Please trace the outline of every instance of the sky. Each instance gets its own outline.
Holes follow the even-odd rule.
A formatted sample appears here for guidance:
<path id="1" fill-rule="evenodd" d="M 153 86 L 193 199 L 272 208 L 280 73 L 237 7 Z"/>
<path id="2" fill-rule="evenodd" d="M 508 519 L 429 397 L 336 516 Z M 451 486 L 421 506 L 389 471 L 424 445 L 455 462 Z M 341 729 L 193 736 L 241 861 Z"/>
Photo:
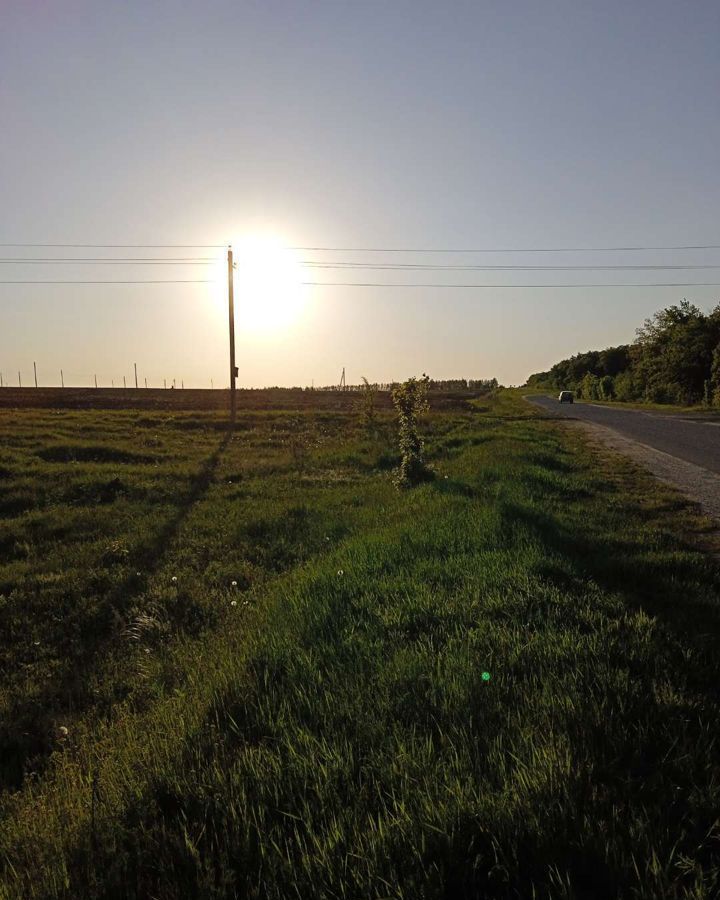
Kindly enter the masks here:
<path id="1" fill-rule="evenodd" d="M 436 378 L 497 378 L 504 384 L 523 384 L 528 375 L 574 353 L 630 341 L 646 315 L 686 297 L 707 310 L 720 299 L 720 287 L 542 288 L 318 287 L 301 281 L 529 285 L 720 281 L 720 250 L 530 253 L 527 248 L 719 245 L 720 4 L 713 2 L 452 2 L 196 2 L 0 0 L 0 244 L 183 244 L 191 249 L 111 249 L 0 247 L 0 257 L 210 257 L 219 263 L 195 265 L 0 264 L 0 280 L 217 280 L 215 284 L 0 284 L 0 369 L 4 382 L 31 384 L 35 360 L 40 384 L 79 384 L 132 382 L 136 362 L 141 385 L 228 386 L 227 268 L 223 248 L 231 241 L 245 269 L 235 272 L 239 386 L 337 384 L 344 366 L 348 383 L 397 380 L 425 372 Z M 301 261 L 450 265 L 718 265 L 718 269 L 627 271 L 398 271 L 307 268 Z M 381 248 L 442 251 L 512 249 L 513 253 L 407 253 L 289 250 L 281 248 Z"/>

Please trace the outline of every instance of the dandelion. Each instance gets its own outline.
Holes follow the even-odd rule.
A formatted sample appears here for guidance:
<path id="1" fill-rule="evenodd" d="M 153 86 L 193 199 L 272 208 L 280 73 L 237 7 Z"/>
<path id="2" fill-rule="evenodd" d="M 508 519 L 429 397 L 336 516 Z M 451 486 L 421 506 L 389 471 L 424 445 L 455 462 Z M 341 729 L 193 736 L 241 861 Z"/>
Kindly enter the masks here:
<path id="1" fill-rule="evenodd" d="M 176 583 L 178 579 L 177 580 L 177 576 L 172 576 L 171 582 Z"/>
<path id="2" fill-rule="evenodd" d="M 237 586 L 237 582 L 238 581 L 234 580 L 231 583 L 232 588 Z"/>
<path id="3" fill-rule="evenodd" d="M 229 604 L 233 607 L 235 607 L 237 606 L 237 602 L 238 601 L 234 600 Z"/>
<path id="4" fill-rule="evenodd" d="M 344 570 L 341 569 L 337 571 L 338 576 L 343 576 L 344 574 Z"/>

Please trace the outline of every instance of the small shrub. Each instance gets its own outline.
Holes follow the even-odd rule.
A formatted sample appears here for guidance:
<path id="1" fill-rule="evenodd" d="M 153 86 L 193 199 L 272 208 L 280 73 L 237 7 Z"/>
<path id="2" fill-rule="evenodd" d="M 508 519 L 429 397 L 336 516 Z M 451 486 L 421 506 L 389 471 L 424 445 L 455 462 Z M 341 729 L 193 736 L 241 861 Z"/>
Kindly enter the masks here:
<path id="1" fill-rule="evenodd" d="M 429 377 L 424 374 L 420 379 L 413 377 L 393 389 L 392 397 L 398 416 L 399 433 L 400 467 L 396 480 L 398 487 L 410 487 L 432 478 L 433 474 L 424 461 L 424 443 L 419 434 L 418 425 L 419 416 L 429 408 L 427 398 Z"/>
<path id="2" fill-rule="evenodd" d="M 377 398 L 378 388 L 376 384 L 370 384 L 367 378 L 363 376 L 362 378 L 363 384 L 360 392 L 360 396 L 356 402 L 355 407 L 361 427 L 371 434 L 375 434 L 377 426 L 377 408 L 376 404 Z"/>

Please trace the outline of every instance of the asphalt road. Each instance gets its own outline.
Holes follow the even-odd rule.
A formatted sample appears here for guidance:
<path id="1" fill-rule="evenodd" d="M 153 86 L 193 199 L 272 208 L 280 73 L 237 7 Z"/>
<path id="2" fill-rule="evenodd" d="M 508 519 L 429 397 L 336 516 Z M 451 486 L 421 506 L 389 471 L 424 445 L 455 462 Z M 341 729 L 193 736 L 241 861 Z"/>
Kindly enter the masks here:
<path id="1" fill-rule="evenodd" d="M 680 416 L 615 407 L 609 407 L 580 402 L 560 404 L 557 399 L 544 396 L 532 396 L 527 399 L 546 409 L 555 416 L 588 421 L 611 429 L 628 438 L 720 475 L 720 419 L 717 424 L 693 420 Z"/>

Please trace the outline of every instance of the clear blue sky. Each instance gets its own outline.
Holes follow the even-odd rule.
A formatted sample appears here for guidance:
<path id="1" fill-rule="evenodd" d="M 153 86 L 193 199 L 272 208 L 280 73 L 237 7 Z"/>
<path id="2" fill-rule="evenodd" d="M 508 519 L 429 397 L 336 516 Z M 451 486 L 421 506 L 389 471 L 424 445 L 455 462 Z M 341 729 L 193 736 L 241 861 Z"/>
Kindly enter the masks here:
<path id="1" fill-rule="evenodd" d="M 0 9 L 0 242 L 221 244 L 239 237 L 269 234 L 291 245 L 451 248 L 720 244 L 720 5 L 716 2 L 361 2 L 53 2 L 4 0 Z M 397 379 L 425 371 L 436 377 L 491 377 L 512 384 L 572 353 L 630 340 L 644 316 L 685 296 L 708 309 L 720 295 L 720 287 L 462 291 L 423 289 L 308 288 L 305 311 L 292 327 L 259 335 L 240 328 L 237 356 L 243 385 L 333 383 L 345 365 L 349 381 Z M 0 367 L 5 379 L 30 378 L 34 359 L 45 383 L 56 383 L 62 366 L 68 382 L 130 378 L 134 360 L 155 385 L 164 377 L 199 386 L 227 384 L 226 313 L 205 285 L 0 285 Z M 313 280 L 438 280 L 517 284 L 592 281 L 720 281 L 718 271 L 422 274 L 314 271 Z M 455 257 L 404 256 L 401 261 L 498 264 L 720 263 L 720 250 L 677 253 L 513 254 Z M 0 266 L 0 278 L 207 277 L 201 269 Z M 2 256 L 84 254 L 82 250 L 36 251 L 2 248 Z M 384 259 L 367 254 L 334 254 L 339 259 Z"/>

